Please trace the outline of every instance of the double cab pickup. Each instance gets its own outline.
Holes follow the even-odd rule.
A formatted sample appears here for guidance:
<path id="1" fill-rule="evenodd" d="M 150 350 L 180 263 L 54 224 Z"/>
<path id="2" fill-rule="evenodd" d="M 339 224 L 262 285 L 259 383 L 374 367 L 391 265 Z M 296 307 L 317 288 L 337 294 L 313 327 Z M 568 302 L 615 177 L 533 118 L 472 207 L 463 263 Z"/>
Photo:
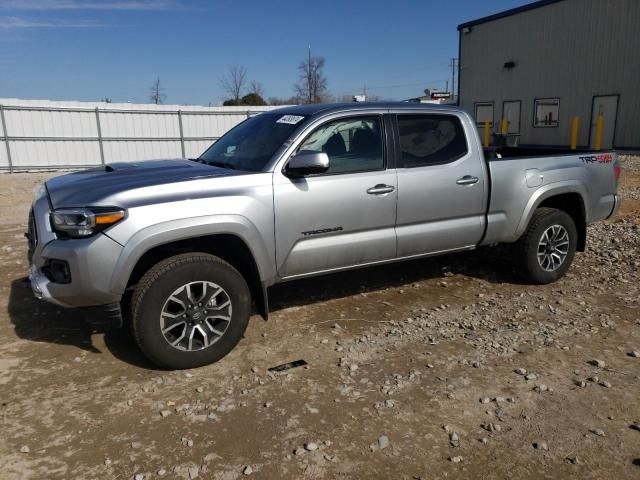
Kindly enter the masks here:
<path id="1" fill-rule="evenodd" d="M 263 113 L 243 121 L 210 146 L 199 158 L 112 164 L 52 178 L 39 189 L 30 212 L 28 234 L 31 284 L 36 296 L 62 306 L 102 309 L 122 324 L 122 317 L 130 321 L 138 345 L 150 360 L 165 368 L 191 368 L 220 360 L 238 343 L 246 330 L 253 305 L 265 318 L 268 314 L 268 286 L 313 275 L 502 244 L 512 244 L 513 262 L 524 281 L 540 285 L 556 281 L 567 272 L 576 252 L 586 249 L 587 224 L 613 216 L 619 206 L 617 191 L 620 169 L 615 153 L 512 148 L 484 151 L 472 118 L 458 107 L 399 103 L 355 103 L 288 107 Z"/>

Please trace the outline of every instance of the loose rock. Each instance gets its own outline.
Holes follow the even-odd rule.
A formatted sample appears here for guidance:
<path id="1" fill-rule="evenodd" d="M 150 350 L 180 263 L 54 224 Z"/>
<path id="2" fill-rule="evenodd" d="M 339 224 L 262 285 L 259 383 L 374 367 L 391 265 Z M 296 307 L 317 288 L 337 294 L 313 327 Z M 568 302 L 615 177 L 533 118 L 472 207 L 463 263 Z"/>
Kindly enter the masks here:
<path id="1" fill-rule="evenodd" d="M 390 443 L 389 438 L 385 435 L 383 435 L 378 438 L 378 445 L 380 449 L 383 449 L 389 446 Z"/>
<path id="2" fill-rule="evenodd" d="M 543 441 L 538 441 L 533 443 L 534 448 L 537 449 L 547 451 L 549 450 L 547 443 Z"/>
<path id="3" fill-rule="evenodd" d="M 310 451 L 314 451 L 318 449 L 318 445 L 317 444 L 313 442 L 309 442 L 304 445 L 305 450 Z"/>
<path id="4" fill-rule="evenodd" d="M 607 365 L 606 364 L 604 361 L 597 359 L 592 359 L 594 360 L 590 360 L 588 363 L 599 368 L 603 368 Z"/>

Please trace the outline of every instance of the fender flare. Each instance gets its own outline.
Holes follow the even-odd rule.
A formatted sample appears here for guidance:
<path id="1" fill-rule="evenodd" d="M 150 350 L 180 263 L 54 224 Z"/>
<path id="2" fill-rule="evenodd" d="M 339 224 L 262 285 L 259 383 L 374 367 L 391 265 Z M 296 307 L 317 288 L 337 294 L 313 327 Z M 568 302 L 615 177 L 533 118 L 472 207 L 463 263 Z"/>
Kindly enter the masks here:
<path id="1" fill-rule="evenodd" d="M 264 241 L 255 225 L 246 217 L 239 215 L 209 215 L 205 216 L 178 219 L 151 225 L 136 232 L 125 244 L 116 263 L 109 283 L 111 292 L 124 294 L 129 279 L 135 266 L 145 253 L 156 247 L 182 240 L 219 234 L 228 234 L 237 236 L 246 244 L 256 264 L 260 281 L 265 285 L 272 283 L 275 276 L 275 262 L 270 262 L 271 256 L 267 249 Z"/>
<path id="2" fill-rule="evenodd" d="M 515 232 L 515 238 L 519 238 L 525 231 L 532 217 L 534 212 L 542 202 L 550 198 L 564 194 L 575 193 L 579 194 L 583 205 L 585 216 L 585 224 L 588 224 L 587 212 L 589 212 L 588 197 L 584 184 L 574 180 L 556 182 L 545 185 L 537 189 L 529 199 L 525 207 L 519 223 Z"/>

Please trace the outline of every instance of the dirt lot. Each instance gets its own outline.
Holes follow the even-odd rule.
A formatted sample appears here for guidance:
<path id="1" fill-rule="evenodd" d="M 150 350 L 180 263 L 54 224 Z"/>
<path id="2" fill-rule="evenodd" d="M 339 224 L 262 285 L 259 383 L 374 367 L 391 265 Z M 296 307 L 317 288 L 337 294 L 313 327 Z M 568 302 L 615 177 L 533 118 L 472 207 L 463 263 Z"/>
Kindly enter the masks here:
<path id="1" fill-rule="evenodd" d="M 640 157 L 626 157 L 621 190 L 626 202 L 615 219 L 589 227 L 589 251 L 578 255 L 569 275 L 557 284 L 539 287 L 518 284 L 512 275 L 506 250 L 492 249 L 297 282 L 272 290 L 273 314 L 268 323 L 254 316 L 243 342 L 218 364 L 186 372 L 158 371 L 146 362 L 125 331 L 97 333 L 85 328 L 79 315 L 35 300 L 25 280 L 25 221 L 33 185 L 52 174 L 0 175 L 0 432 L 0 479 L 86 478 L 125 479 L 185 478 L 336 479 L 538 478 L 640 478 L 640 431 L 631 426 L 640 423 L 640 359 L 633 356 L 640 348 Z M 303 358 L 309 365 L 273 375 L 266 368 Z"/>

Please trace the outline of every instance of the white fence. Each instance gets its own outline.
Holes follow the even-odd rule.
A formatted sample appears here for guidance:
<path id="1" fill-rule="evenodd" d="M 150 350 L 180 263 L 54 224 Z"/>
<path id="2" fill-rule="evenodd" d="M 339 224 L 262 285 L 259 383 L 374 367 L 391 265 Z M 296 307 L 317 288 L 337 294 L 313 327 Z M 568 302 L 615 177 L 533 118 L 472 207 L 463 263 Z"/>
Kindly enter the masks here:
<path id="1" fill-rule="evenodd" d="M 250 116 L 276 107 L 209 107 L 165 105 L 92 103 L 88 102 L 62 102 L 10 99 L 0 99 L 0 170 L 9 172 L 44 169 L 76 168 L 94 166 L 116 161 L 133 161 L 150 159 L 196 157 L 224 133 L 237 124 Z"/>

